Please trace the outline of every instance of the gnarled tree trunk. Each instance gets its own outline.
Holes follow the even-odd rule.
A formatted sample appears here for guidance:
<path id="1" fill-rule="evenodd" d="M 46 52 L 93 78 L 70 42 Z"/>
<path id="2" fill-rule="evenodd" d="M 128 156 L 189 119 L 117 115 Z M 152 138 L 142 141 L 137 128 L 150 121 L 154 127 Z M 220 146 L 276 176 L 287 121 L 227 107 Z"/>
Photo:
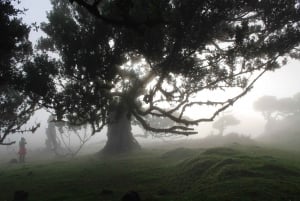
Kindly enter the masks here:
<path id="1" fill-rule="evenodd" d="M 108 125 L 107 136 L 107 141 L 105 146 L 101 152 L 101 153 L 106 154 L 116 154 L 129 152 L 140 149 L 140 145 L 139 144 L 133 136 L 131 130 L 131 122 L 129 116 L 126 111 L 114 110 L 116 111 L 111 112 Z"/>

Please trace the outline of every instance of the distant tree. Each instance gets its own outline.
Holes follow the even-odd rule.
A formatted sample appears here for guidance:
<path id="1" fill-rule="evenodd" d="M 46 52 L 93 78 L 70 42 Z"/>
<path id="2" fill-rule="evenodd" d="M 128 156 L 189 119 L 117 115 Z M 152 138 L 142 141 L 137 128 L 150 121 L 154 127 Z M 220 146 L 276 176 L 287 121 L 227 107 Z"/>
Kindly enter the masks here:
<path id="1" fill-rule="evenodd" d="M 92 136 L 89 131 L 87 125 L 78 126 L 66 125 L 59 124 L 58 127 L 59 135 L 60 142 L 64 150 L 65 150 L 62 156 L 66 156 L 75 157 L 81 151 L 85 144 L 89 141 Z"/>
<path id="2" fill-rule="evenodd" d="M 293 97 L 287 98 L 281 98 L 279 99 L 273 96 L 264 96 L 260 98 L 255 102 L 254 103 L 254 109 L 262 113 L 264 117 L 267 121 L 286 118 L 286 117 L 296 115 L 300 113 L 300 93 L 296 93 Z"/>
<path id="3" fill-rule="evenodd" d="M 219 134 L 222 135 L 223 135 L 226 128 L 230 126 L 238 125 L 241 122 L 232 115 L 225 115 L 221 117 L 213 123 L 213 128 L 214 128 L 218 130 L 219 130 Z"/>
<path id="4" fill-rule="evenodd" d="M 62 149 L 57 135 L 56 130 L 55 122 L 52 121 L 54 121 L 54 117 L 51 115 L 50 115 L 47 122 L 48 124 L 47 128 L 46 129 L 46 137 L 45 143 L 47 151 L 52 151 L 57 155 L 59 155 L 60 150 Z"/>
<path id="5" fill-rule="evenodd" d="M 72 0 L 73 5 L 65 0 L 52 0 L 53 8 L 48 15 L 49 22 L 41 26 L 47 37 L 40 40 L 39 47 L 45 53 L 57 54 L 56 61 L 49 61 L 48 65 L 31 64 L 33 71 L 24 71 L 27 76 L 38 72 L 46 78 L 40 80 L 44 87 L 42 91 L 32 90 L 32 97 L 38 92 L 41 97 L 41 103 L 55 114 L 58 121 L 66 121 L 74 125 L 91 124 L 93 134 L 100 131 L 107 125 L 107 143 L 102 153 L 120 153 L 140 148 L 131 131 L 131 122 L 133 118 L 147 130 L 154 132 L 168 133 L 180 135 L 189 135 L 198 133 L 190 126 L 203 122 L 212 121 L 218 114 L 228 108 L 249 91 L 257 80 L 267 71 L 273 70 L 284 64 L 286 58 L 299 56 L 300 29 L 300 18 L 299 5 L 294 1 L 289 0 L 275 1 L 247 0 L 233 1 L 165 0 L 129 1 L 117 0 L 110 1 L 88 0 Z M 163 117 L 173 121 L 174 125 L 165 127 L 161 125 L 153 126 L 146 121 L 148 116 Z M 199 116 L 193 119 L 187 119 L 188 113 L 201 107 L 215 108 L 209 116 Z M 237 88 L 239 93 L 221 100 L 214 93 Z M 29 77 L 28 83 L 34 82 Z M 202 91 L 206 95 L 199 96 Z M 28 92 L 33 87 L 28 87 Z"/>
<path id="6" fill-rule="evenodd" d="M 296 93 L 294 96 L 286 98 L 277 98 L 273 97 L 272 107 L 268 106 L 268 99 L 263 97 L 259 99 L 253 104 L 261 106 L 256 109 L 264 114 L 267 109 L 268 111 L 268 116 L 264 115 L 266 120 L 267 120 L 264 133 L 260 136 L 260 140 L 262 140 L 273 145 L 279 146 L 283 148 L 299 150 L 300 140 L 300 124 L 299 126 L 300 118 L 300 93 Z"/>
<path id="7" fill-rule="evenodd" d="M 273 114 L 276 110 L 278 102 L 277 98 L 274 96 L 265 96 L 261 97 L 257 100 L 254 102 L 253 106 L 256 111 L 260 111 L 264 117 L 267 121 L 271 119 L 273 115 Z"/>
<path id="8" fill-rule="evenodd" d="M 88 129 L 86 125 L 82 126 L 76 126 L 66 125 L 65 123 L 59 122 L 55 122 L 54 116 L 50 115 L 48 119 L 48 126 L 46 130 L 46 133 L 47 137 L 45 141 L 46 148 L 48 151 L 52 151 L 56 156 L 61 157 L 66 157 L 68 156 L 75 157 L 80 151 L 86 143 L 91 137 L 90 133 L 89 135 L 88 133 Z"/>
<path id="9" fill-rule="evenodd" d="M 0 3 L 0 145 L 9 145 L 15 143 L 15 141 L 6 142 L 5 140 L 8 135 L 13 133 L 31 131 L 35 131 L 38 126 L 38 124 L 30 128 L 26 128 L 22 127 L 29 119 L 36 109 L 36 105 L 34 100 L 29 99 L 25 92 L 21 89 L 23 76 L 22 65 L 30 56 L 32 52 L 31 44 L 28 38 L 30 27 L 22 22 L 22 20 L 19 16 L 24 12 L 12 6 L 14 1 L 8 0 L 1 0 Z"/>

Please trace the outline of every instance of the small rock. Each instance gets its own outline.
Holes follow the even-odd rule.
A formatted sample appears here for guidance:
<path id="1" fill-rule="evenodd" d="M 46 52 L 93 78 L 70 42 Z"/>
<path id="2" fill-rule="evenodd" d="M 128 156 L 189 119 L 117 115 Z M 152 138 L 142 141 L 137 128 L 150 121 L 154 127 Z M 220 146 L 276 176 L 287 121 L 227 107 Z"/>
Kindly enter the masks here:
<path id="1" fill-rule="evenodd" d="M 167 195 L 170 194 L 170 191 L 165 189 L 161 189 L 159 190 L 158 190 L 157 194 L 163 196 L 163 195 Z"/>
<path id="2" fill-rule="evenodd" d="M 108 189 L 103 189 L 100 194 L 103 195 L 112 195 L 113 193 L 113 191 Z"/>
<path id="3" fill-rule="evenodd" d="M 121 201 L 141 201 L 140 197 L 138 193 L 134 191 L 130 191 L 128 192 L 122 197 Z"/>
<path id="4" fill-rule="evenodd" d="M 22 190 L 18 190 L 20 191 L 15 191 L 14 196 L 14 197 L 13 201 L 27 201 L 28 199 L 29 193 Z"/>

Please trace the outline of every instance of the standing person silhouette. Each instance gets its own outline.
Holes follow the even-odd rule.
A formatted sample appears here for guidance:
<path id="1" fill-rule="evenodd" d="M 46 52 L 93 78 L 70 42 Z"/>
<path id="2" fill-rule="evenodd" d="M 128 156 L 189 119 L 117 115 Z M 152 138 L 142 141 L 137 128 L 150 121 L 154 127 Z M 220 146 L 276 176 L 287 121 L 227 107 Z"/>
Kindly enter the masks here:
<path id="1" fill-rule="evenodd" d="M 24 163 L 25 162 L 26 148 L 25 146 L 27 143 L 24 137 L 22 137 L 19 143 L 19 153 L 18 151 L 19 155 L 19 161 L 20 163 Z"/>

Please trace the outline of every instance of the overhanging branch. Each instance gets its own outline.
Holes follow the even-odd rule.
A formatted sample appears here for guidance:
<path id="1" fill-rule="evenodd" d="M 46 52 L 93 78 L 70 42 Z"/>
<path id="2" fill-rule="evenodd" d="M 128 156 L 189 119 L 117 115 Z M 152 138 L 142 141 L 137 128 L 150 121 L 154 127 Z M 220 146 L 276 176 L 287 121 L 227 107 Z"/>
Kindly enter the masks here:
<path id="1" fill-rule="evenodd" d="M 165 117 L 170 119 L 175 122 L 187 125 L 196 125 L 201 122 L 209 122 L 214 120 L 217 115 L 225 110 L 229 107 L 231 106 L 238 100 L 249 92 L 252 88 L 254 84 L 267 70 L 266 68 L 238 95 L 226 101 L 222 102 L 215 102 L 215 103 L 223 106 L 221 107 L 214 112 L 210 117 L 206 118 L 201 118 L 194 120 L 190 120 L 182 118 L 182 115 L 186 108 L 189 107 L 193 106 L 195 104 L 211 104 L 211 102 L 192 102 L 185 105 L 184 106 L 179 116 L 174 116 L 173 114 L 158 107 L 153 107 L 152 110 L 155 110 L 160 113 L 156 113 L 151 112 L 147 113 L 155 116 L 164 117 Z M 198 133 L 194 131 L 192 132 L 188 131 L 192 128 L 190 128 L 186 126 L 176 126 L 168 128 L 154 128 L 147 123 L 140 115 L 146 114 L 138 110 L 135 111 L 137 112 L 133 112 L 133 113 L 135 117 L 142 125 L 145 129 L 154 132 L 163 132 L 176 134 L 189 135 Z"/>
<path id="2" fill-rule="evenodd" d="M 189 128 L 184 126 L 174 126 L 167 128 L 155 128 L 151 126 L 140 116 L 137 113 L 133 112 L 132 113 L 134 116 L 141 124 L 146 130 L 159 133 L 159 132 L 164 133 L 171 133 L 181 135 L 186 135 L 186 136 L 190 135 L 197 134 L 197 131 L 192 131 L 194 130 L 193 128 Z"/>
<path id="3" fill-rule="evenodd" d="M 109 24 L 116 26 L 124 27 L 132 29 L 138 31 L 140 31 L 140 27 L 145 26 L 152 27 L 157 25 L 166 24 L 168 23 L 165 20 L 161 19 L 151 19 L 147 18 L 147 20 L 143 21 L 136 21 L 129 18 L 130 19 L 125 19 L 119 20 L 121 19 L 116 19 L 102 15 L 99 9 L 99 4 L 103 1 L 101 0 L 95 0 L 93 4 L 90 4 L 88 3 L 84 0 L 69 0 L 71 4 L 72 3 L 75 2 L 79 5 L 85 8 L 91 14 L 95 17 Z"/>
<path id="4" fill-rule="evenodd" d="M 0 142 L 0 145 L 4 145 L 8 146 L 16 143 L 16 141 L 14 141 L 6 143 Z"/>

